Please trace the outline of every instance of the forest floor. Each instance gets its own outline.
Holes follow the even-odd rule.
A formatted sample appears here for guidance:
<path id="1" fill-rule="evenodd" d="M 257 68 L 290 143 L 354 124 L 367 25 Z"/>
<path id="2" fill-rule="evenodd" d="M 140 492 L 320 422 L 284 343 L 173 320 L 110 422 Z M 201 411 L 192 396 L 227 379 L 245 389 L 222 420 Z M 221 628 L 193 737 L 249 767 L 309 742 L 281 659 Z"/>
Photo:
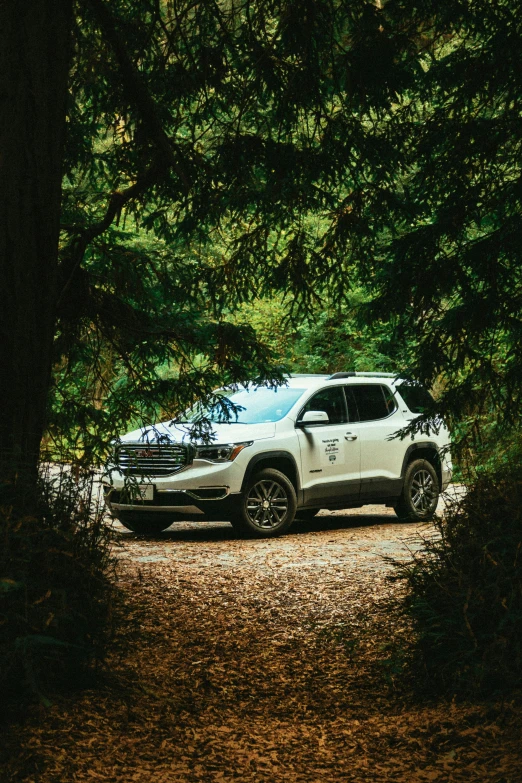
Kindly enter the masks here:
<path id="1" fill-rule="evenodd" d="M 106 670 L 91 685 L 55 702 L 51 708 L 35 707 L 23 725 L 13 726 L 4 736 L 6 755 L 0 769 L 1 783 L 67 783 L 88 781 L 152 783 L 321 783 L 383 781 L 454 783 L 520 783 L 522 779 L 522 700 L 462 702 L 419 695 L 400 671 L 409 648 L 410 630 L 389 612 L 389 597 L 402 588 L 387 578 L 392 570 L 385 557 L 404 557 L 430 528 L 396 523 L 393 513 L 378 506 L 357 511 L 324 513 L 312 522 L 297 524 L 290 534 L 274 541 L 236 540 L 228 523 L 183 524 L 150 541 L 120 529 L 118 549 L 120 584 L 126 598 L 127 621 L 112 649 Z"/>

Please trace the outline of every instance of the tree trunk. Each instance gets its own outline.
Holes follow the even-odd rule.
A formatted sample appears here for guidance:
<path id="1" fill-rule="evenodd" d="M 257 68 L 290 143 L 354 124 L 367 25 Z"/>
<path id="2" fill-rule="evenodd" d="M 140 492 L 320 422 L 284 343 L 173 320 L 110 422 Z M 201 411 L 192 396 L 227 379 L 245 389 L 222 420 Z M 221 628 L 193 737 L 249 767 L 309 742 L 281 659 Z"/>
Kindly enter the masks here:
<path id="1" fill-rule="evenodd" d="M 71 45 L 72 0 L 0 0 L 0 505 L 16 501 L 30 509 L 35 482 L 40 443 L 45 426 L 47 398 L 50 384 L 57 289 L 59 222 L 68 71 Z"/>

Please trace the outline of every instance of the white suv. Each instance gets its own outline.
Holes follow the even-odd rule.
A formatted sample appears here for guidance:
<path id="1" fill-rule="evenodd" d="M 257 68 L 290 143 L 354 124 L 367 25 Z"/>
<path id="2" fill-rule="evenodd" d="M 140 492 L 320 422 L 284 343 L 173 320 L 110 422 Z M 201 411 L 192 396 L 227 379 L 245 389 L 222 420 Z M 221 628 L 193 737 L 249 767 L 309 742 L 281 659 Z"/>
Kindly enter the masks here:
<path id="1" fill-rule="evenodd" d="M 194 424 L 201 415 L 201 408 L 186 412 L 181 419 L 132 432 L 122 437 L 116 447 L 114 462 L 108 469 L 109 482 L 105 485 L 106 501 L 111 513 L 130 529 L 139 533 L 157 533 L 178 520 L 229 520 L 239 533 L 269 538 L 287 532 L 294 519 L 310 519 L 321 509 L 352 508 L 374 503 L 392 506 L 402 520 L 427 520 L 434 515 L 439 494 L 452 478 L 447 429 L 443 425 L 437 431 L 403 438 L 393 437 L 432 402 L 428 393 L 420 386 L 407 384 L 391 374 L 345 372 L 332 375 L 290 375 L 286 385 L 277 388 L 251 387 L 221 393 L 234 405 L 228 421 L 222 403 L 204 413 L 212 425 L 212 440 L 194 439 Z"/>

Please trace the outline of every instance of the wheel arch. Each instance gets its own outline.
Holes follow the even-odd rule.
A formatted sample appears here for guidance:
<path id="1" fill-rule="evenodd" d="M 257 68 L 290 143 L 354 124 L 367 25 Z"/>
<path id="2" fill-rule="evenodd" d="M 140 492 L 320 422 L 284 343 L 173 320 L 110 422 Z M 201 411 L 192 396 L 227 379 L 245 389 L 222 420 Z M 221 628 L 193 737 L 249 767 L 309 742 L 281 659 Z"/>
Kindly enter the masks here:
<path id="1" fill-rule="evenodd" d="M 439 446 L 434 442 L 428 441 L 424 441 L 411 444 L 406 451 L 403 462 L 401 476 L 403 479 L 408 466 L 411 462 L 418 459 L 423 459 L 427 461 L 432 465 L 436 472 L 440 487 L 442 487 L 442 469 Z"/>
<path id="2" fill-rule="evenodd" d="M 265 468 L 270 468 L 281 471 L 293 484 L 297 497 L 300 489 L 299 473 L 296 461 L 292 454 L 287 451 L 269 451 L 257 454 L 252 457 L 248 465 L 244 475 L 241 490 L 243 491 L 251 477 L 254 473 Z"/>

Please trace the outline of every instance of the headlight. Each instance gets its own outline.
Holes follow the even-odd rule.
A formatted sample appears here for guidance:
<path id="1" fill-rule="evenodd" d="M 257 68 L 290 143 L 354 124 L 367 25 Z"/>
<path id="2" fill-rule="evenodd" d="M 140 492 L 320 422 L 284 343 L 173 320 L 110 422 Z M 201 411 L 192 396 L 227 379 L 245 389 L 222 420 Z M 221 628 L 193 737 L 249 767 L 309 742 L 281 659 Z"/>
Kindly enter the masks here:
<path id="1" fill-rule="evenodd" d="M 234 460 L 241 451 L 246 447 L 252 445 L 253 441 L 245 442 L 230 444 L 219 444 L 196 447 L 196 459 L 202 459 L 216 463 L 222 463 Z"/>

